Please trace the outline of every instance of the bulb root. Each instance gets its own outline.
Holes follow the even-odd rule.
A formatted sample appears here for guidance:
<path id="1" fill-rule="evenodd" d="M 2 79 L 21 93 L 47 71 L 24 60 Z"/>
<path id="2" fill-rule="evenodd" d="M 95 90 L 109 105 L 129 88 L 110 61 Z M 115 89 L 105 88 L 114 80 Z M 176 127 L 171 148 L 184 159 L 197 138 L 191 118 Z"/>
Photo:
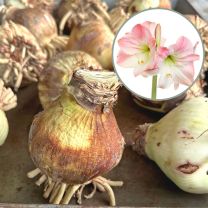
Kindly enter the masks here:
<path id="1" fill-rule="evenodd" d="M 105 192 L 108 194 L 110 206 L 116 206 L 116 202 L 114 193 L 112 188 L 110 187 L 119 187 L 123 186 L 123 182 L 121 181 L 112 181 L 103 177 L 99 176 L 83 184 L 72 185 L 60 182 L 55 182 L 44 174 L 42 174 L 40 169 L 36 167 L 36 169 L 31 171 L 27 173 L 28 178 L 34 178 L 40 174 L 41 175 L 39 179 L 34 183 L 38 186 L 44 184 L 44 191 L 43 196 L 45 199 L 49 198 L 49 203 L 56 204 L 62 204 L 67 205 L 71 200 L 74 195 L 77 199 L 77 203 L 82 205 L 82 195 L 86 199 L 92 199 L 95 194 L 97 190 L 101 192 Z M 93 188 L 93 190 L 88 194 L 83 195 L 83 190 L 84 192 L 85 186 L 92 184 Z"/>
<path id="2" fill-rule="evenodd" d="M 46 56 L 43 52 L 35 38 L 26 28 L 11 21 L 6 21 L 0 29 L 0 34 L 1 38 L 0 45 L 0 53 L 1 57 L 0 60 L 0 64 L 2 68 L 2 76 L 4 81 L 7 86 L 13 87 L 16 92 L 21 85 L 22 81 L 26 79 L 28 81 L 37 82 L 39 75 L 43 68 L 46 62 Z"/>
<path id="3" fill-rule="evenodd" d="M 56 37 L 52 39 L 52 41 L 45 46 L 45 52 L 47 56 L 47 59 L 49 59 L 53 57 L 53 56 L 59 52 L 61 52 L 65 50 L 66 48 L 67 42 L 68 44 L 69 37 L 65 36 L 56 36 Z"/>

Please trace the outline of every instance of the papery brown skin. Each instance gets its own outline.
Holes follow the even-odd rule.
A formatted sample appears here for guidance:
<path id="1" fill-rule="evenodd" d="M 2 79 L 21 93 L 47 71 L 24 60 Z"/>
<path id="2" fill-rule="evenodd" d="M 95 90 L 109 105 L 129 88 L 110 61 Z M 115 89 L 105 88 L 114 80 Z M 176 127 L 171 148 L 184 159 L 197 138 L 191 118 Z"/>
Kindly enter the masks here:
<path id="1" fill-rule="evenodd" d="M 114 35 L 108 25 L 107 25 L 102 21 L 91 21 L 89 23 L 78 27 L 73 27 L 66 50 L 67 49 L 72 50 L 80 50 L 84 51 L 88 53 L 98 60 L 99 64 L 100 63 L 104 69 L 111 70 L 113 69 L 112 60 L 112 44 L 113 46 Z"/>
<path id="2" fill-rule="evenodd" d="M 56 23 L 54 19 L 50 13 L 38 7 L 36 8 L 29 8 L 12 10 L 7 16 L 7 20 L 11 20 L 14 22 L 24 26 L 36 37 L 42 47 L 48 44 L 53 38 L 57 36 L 57 28 Z"/>
<path id="3" fill-rule="evenodd" d="M 74 184 L 82 184 L 98 176 L 106 173 L 116 166 L 120 162 L 124 147 L 124 141 L 119 129 L 112 110 L 108 113 L 103 113 L 93 112 L 83 108 L 69 95 L 63 95 L 61 99 L 53 103 L 51 107 L 36 116 L 31 127 L 29 138 L 29 150 L 33 161 L 38 168 L 45 174 L 53 179 L 54 181 L 58 181 L 73 185 Z"/>

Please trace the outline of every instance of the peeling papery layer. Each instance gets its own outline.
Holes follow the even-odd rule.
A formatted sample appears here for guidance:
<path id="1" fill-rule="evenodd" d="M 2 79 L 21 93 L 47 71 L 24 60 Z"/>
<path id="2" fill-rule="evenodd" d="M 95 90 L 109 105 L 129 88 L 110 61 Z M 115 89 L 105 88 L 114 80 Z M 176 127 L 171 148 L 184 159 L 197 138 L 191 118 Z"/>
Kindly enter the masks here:
<path id="1" fill-rule="evenodd" d="M 50 104 L 59 98 L 63 91 L 63 90 L 67 89 L 70 83 L 74 73 L 78 70 L 82 68 L 92 70 L 101 70 L 101 67 L 99 63 L 92 57 L 86 53 L 85 52 L 77 51 L 67 51 L 58 54 L 50 60 L 47 66 L 41 74 L 39 83 L 38 85 L 40 101 L 44 108 L 48 107 Z"/>
<path id="2" fill-rule="evenodd" d="M 27 29 L 20 25 L 16 24 L 11 21 L 7 21 L 0 29 L 0 76 L 4 81 L 7 86 L 12 86 L 16 91 L 20 87 L 23 80 L 29 82 L 37 82 L 40 74 L 46 62 L 46 56 L 40 47 L 35 38 Z"/>
<path id="3" fill-rule="evenodd" d="M 80 104 L 92 108 L 93 104 L 95 108 L 95 106 L 99 105 L 103 106 L 103 111 L 105 112 L 109 110 L 112 107 L 113 103 L 117 101 L 118 96 L 117 92 L 121 84 L 118 79 L 118 78 L 114 72 L 104 71 L 93 71 L 81 69 L 75 72 L 74 76 L 74 80 L 71 85 L 70 90 Z"/>
<path id="4" fill-rule="evenodd" d="M 135 131 L 133 137 L 133 141 L 131 145 L 132 145 L 133 150 L 137 152 L 139 155 L 143 155 L 146 156 L 145 147 L 145 143 L 146 143 L 145 139 L 148 129 L 151 125 L 150 123 L 146 123 L 142 125 L 140 125 L 138 126 Z"/>

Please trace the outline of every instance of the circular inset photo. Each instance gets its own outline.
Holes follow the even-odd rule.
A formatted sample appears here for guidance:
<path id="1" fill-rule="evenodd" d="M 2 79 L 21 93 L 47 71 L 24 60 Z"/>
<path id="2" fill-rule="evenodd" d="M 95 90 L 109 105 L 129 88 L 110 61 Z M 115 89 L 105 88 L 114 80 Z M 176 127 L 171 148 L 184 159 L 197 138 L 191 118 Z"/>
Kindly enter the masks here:
<path id="1" fill-rule="evenodd" d="M 163 9 L 150 9 L 137 14 L 124 23 L 124 24 L 119 31 L 115 39 L 113 49 L 113 61 L 115 70 L 123 84 L 134 94 L 140 97 L 151 100 L 164 100 L 171 99 L 180 95 L 191 87 L 200 74 L 204 58 L 204 50 L 202 41 L 198 31 L 183 15 L 171 10 Z"/>

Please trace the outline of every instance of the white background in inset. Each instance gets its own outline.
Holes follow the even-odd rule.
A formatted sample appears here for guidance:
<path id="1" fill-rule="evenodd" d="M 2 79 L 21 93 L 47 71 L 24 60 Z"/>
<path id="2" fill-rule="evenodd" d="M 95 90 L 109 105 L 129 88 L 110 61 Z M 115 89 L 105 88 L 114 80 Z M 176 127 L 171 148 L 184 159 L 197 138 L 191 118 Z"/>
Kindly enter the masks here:
<path id="1" fill-rule="evenodd" d="M 165 45 L 166 47 L 170 45 L 175 44 L 177 40 L 180 36 L 185 36 L 191 41 L 194 46 L 196 42 L 200 42 L 197 47 L 195 53 L 199 55 L 200 59 L 194 62 L 195 72 L 195 81 L 198 76 L 200 72 L 203 62 L 203 44 L 201 40 L 198 32 L 195 28 L 186 18 L 179 14 L 173 11 L 161 9 L 151 9 L 139 13 L 127 21 L 120 30 L 117 35 L 115 39 L 113 51 L 113 60 L 116 72 L 123 83 L 127 88 L 135 94 L 142 97 L 150 99 L 151 97 L 152 81 L 152 77 L 150 76 L 146 78 L 142 76 L 134 76 L 132 68 L 124 68 L 119 66 L 116 61 L 119 49 L 118 40 L 123 37 L 125 33 L 130 32 L 133 27 L 137 24 L 141 24 L 146 21 L 156 22 L 160 24 L 162 29 L 162 35 L 165 39 Z M 165 89 L 157 88 L 157 100 L 169 99 L 178 95 L 185 91 L 190 87 L 180 84 L 179 88 L 175 91 L 173 84 L 169 88 Z"/>

